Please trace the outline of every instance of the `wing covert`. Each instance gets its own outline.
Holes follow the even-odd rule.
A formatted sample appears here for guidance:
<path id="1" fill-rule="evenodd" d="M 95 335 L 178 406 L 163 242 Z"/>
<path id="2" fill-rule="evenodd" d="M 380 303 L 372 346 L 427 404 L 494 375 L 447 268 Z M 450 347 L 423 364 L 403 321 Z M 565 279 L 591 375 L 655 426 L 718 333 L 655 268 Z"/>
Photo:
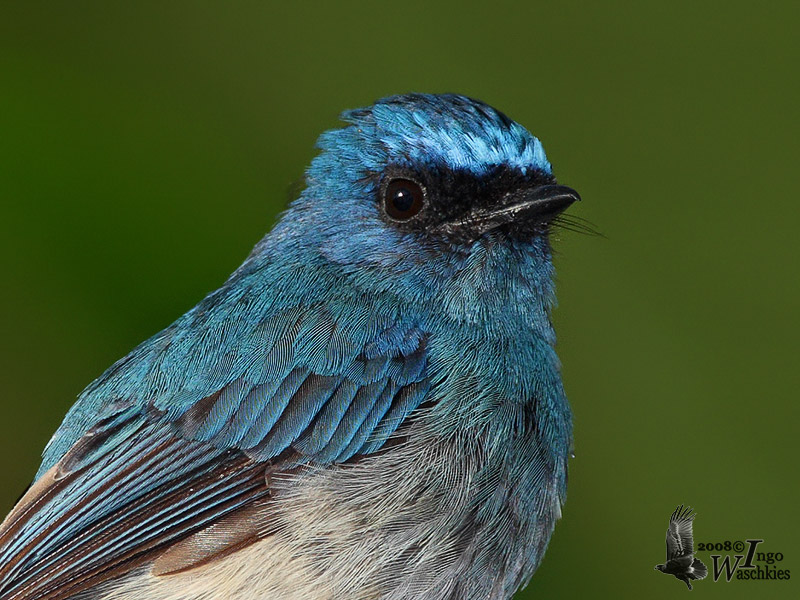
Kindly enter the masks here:
<path id="1" fill-rule="evenodd" d="M 4 599 L 61 598 L 149 561 L 175 543 L 244 509 L 269 500 L 268 471 L 288 471 L 300 465 L 341 463 L 379 450 L 427 395 L 431 384 L 426 371 L 426 336 L 418 327 L 379 318 L 365 307 L 343 315 L 343 309 L 322 305 L 289 309 L 244 326 L 232 311 L 228 320 L 218 323 L 198 308 L 183 317 L 211 323 L 176 323 L 114 366 L 83 394 L 48 448 L 40 479 L 0 528 L 0 594 Z M 196 347 L 214 348 L 203 356 Z M 136 389 L 126 398 L 118 396 L 127 389 Z M 186 337 L 188 324 L 196 337 Z M 104 394 L 112 394 L 113 402 L 104 401 Z M 94 423 L 87 424 L 94 409 Z"/>

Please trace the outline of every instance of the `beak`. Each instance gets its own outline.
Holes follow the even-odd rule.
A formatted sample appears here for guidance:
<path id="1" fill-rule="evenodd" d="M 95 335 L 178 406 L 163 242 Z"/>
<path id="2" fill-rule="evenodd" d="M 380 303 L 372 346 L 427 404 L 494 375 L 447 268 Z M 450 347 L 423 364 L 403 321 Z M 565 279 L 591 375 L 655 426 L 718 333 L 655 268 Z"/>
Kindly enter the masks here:
<path id="1" fill-rule="evenodd" d="M 448 229 L 452 230 L 466 228 L 472 233 L 478 236 L 503 225 L 512 224 L 524 227 L 528 227 L 546 224 L 567 208 L 574 202 L 581 200 L 579 193 L 568 186 L 552 184 L 538 186 L 528 189 L 520 190 L 507 196 L 502 205 L 488 209 L 480 209 L 472 211 L 455 222 L 448 223 Z"/>

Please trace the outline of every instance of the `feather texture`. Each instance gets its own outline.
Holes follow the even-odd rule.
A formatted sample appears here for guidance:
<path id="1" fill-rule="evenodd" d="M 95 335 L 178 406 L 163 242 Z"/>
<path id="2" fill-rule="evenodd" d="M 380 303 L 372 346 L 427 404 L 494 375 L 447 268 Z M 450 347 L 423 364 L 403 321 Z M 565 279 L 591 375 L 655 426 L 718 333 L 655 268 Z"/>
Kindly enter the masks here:
<path id="1" fill-rule="evenodd" d="M 144 404 L 117 403 L 117 410 L 84 433 L 56 463 L 54 481 L 45 489 L 34 488 L 22 502 L 33 508 L 11 514 L 0 530 L 0 576 L 3 599 L 62 598 L 146 562 L 177 541 L 269 497 L 268 474 L 278 471 L 286 472 L 303 464 L 333 464 L 379 450 L 410 412 L 422 402 L 429 388 L 425 372 L 425 336 L 405 331 L 418 343 L 398 348 L 385 342 L 387 331 L 379 331 L 352 357 L 352 364 L 339 375 L 320 375 L 310 370 L 323 364 L 334 335 L 326 309 L 316 306 L 306 314 L 293 311 L 306 326 L 305 333 L 311 337 L 302 361 L 292 346 L 279 353 L 266 352 L 271 364 L 256 363 L 218 390 L 189 404 L 185 394 L 179 409 L 163 410 L 165 399 L 158 397 Z M 249 347 L 252 341 L 241 337 L 227 340 L 234 348 Z M 154 365 L 168 364 L 168 356 L 155 356 Z M 295 343 L 304 341 L 299 327 Z M 172 345 L 159 344 L 167 354 Z M 220 552 L 226 551 L 229 544 L 221 543 Z M 268 379 L 282 373 L 282 380 Z"/>
<path id="2" fill-rule="evenodd" d="M 556 184 L 540 142 L 517 123 L 483 103 L 458 95 L 409 95 L 389 98 L 343 116 L 348 127 L 321 135 L 318 155 L 307 170 L 307 188 L 225 284 L 157 335 L 141 344 L 84 390 L 45 449 L 37 480 L 0 527 L 0 600 L 247 600 L 258 599 L 506 600 L 529 580 L 542 558 L 565 497 L 567 460 L 571 447 L 571 416 L 562 385 L 549 312 L 554 302 L 553 269 L 548 233 L 554 200 L 577 200 L 577 193 Z M 419 213 L 404 221 L 391 218 L 384 192 L 397 177 L 419 190 Z"/>

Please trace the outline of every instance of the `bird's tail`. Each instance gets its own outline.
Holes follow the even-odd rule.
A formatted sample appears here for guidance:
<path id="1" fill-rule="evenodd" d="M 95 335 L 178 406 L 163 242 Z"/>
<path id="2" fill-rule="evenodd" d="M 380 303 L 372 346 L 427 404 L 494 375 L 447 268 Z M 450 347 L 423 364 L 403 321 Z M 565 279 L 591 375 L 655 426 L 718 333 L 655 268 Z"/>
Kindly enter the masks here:
<path id="1" fill-rule="evenodd" d="M 697 558 L 694 558 L 693 562 L 690 568 L 688 575 L 693 579 L 702 579 L 706 577 L 708 573 L 708 570 L 705 564 Z"/>

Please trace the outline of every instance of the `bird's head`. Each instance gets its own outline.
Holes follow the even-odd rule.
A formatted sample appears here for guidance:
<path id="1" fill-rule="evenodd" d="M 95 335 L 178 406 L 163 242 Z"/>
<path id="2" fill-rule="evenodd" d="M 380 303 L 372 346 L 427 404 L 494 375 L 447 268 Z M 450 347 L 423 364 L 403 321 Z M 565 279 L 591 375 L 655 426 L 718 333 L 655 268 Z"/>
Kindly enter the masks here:
<path id="1" fill-rule="evenodd" d="M 443 302 L 448 312 L 460 319 L 479 318 L 484 310 L 510 303 L 525 303 L 527 297 L 544 307 L 545 313 L 552 299 L 552 268 L 548 233 L 553 219 L 579 197 L 576 191 L 556 183 L 541 143 L 523 127 L 486 104 L 463 96 L 413 94 L 384 98 L 369 107 L 344 113 L 342 118 L 349 126 L 324 133 L 317 142 L 322 151 L 313 161 L 306 175 L 307 186 L 277 229 L 296 228 L 295 242 L 313 250 L 354 278 L 357 284 L 372 292 L 389 291 L 412 301 Z"/>

